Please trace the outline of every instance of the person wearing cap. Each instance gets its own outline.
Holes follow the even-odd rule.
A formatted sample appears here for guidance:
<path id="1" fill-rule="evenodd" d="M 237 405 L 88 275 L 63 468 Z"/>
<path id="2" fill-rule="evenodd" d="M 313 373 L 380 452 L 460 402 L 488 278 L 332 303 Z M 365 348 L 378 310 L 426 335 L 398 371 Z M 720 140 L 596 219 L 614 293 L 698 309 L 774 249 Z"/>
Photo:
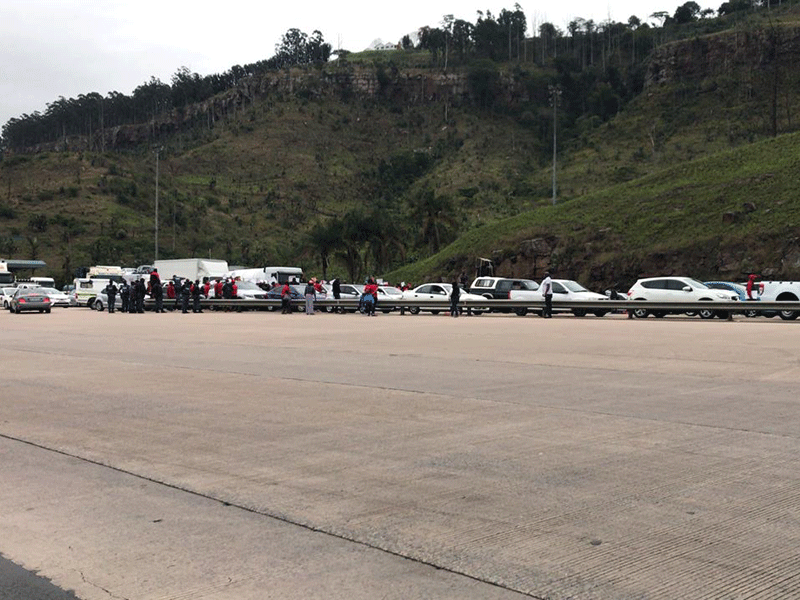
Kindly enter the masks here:
<path id="1" fill-rule="evenodd" d="M 553 287 L 549 272 L 545 272 L 545 276 L 541 284 L 540 289 L 545 301 L 545 307 L 542 316 L 545 318 L 552 318 L 552 305 Z"/>
<path id="2" fill-rule="evenodd" d="M 314 301 L 316 298 L 316 278 L 311 278 L 307 284 L 304 291 L 306 311 L 306 315 L 314 315 Z"/>

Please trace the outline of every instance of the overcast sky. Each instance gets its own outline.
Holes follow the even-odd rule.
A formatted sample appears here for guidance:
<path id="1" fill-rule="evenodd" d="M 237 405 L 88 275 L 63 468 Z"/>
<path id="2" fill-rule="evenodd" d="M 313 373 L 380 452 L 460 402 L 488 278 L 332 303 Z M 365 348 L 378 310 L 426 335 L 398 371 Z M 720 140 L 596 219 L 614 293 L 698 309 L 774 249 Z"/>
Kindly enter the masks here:
<path id="1" fill-rule="evenodd" d="M 393 42 L 425 25 L 437 26 L 445 13 L 475 23 L 477 10 L 489 10 L 496 15 L 504 8 L 513 9 L 514 1 L 460 0 L 402 0 L 394 3 L 381 0 L 299 1 L 175 0 L 0 0 L 0 126 L 13 117 L 46 109 L 46 105 L 62 96 L 69 98 L 94 91 L 104 95 L 113 90 L 127 94 L 154 75 L 166 83 L 181 65 L 202 75 L 223 72 L 233 65 L 253 62 L 270 57 L 283 33 L 294 26 L 309 34 L 317 28 L 335 49 L 362 50 L 377 38 Z M 655 11 L 673 12 L 685 0 L 614 0 L 610 2 L 583 0 L 547 3 L 519 0 L 530 27 L 548 21 L 563 29 L 572 18 L 625 21 L 634 14 L 644 21 Z M 702 8 L 718 8 L 718 4 L 699 3 Z"/>

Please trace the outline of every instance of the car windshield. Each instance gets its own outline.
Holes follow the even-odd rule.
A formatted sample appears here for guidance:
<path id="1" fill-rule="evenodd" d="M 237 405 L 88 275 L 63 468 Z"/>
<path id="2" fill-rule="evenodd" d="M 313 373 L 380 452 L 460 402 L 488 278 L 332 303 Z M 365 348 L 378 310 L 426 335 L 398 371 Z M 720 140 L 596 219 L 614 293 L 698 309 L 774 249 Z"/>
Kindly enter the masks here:
<path id="1" fill-rule="evenodd" d="M 251 282 L 243 281 L 239 281 L 241 282 L 236 282 L 237 288 L 239 290 L 263 291 L 262 288 Z"/>
<path id="2" fill-rule="evenodd" d="M 48 288 L 42 288 L 38 291 L 41 291 L 42 293 L 50 295 L 51 294 L 60 294 L 62 293 L 57 290 L 58 289 L 46 287 Z"/>
<path id="3" fill-rule="evenodd" d="M 588 290 L 576 282 L 574 281 L 569 280 L 561 282 L 563 286 L 567 288 L 569 291 L 577 293 L 580 292 L 588 292 Z"/>

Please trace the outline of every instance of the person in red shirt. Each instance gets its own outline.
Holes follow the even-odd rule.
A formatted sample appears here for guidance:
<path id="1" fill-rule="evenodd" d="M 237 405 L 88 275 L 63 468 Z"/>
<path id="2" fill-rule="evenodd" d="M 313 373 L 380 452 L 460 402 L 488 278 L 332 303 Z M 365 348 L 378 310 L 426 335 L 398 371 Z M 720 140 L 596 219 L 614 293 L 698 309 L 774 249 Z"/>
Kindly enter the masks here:
<path id="1" fill-rule="evenodd" d="M 755 286 L 756 274 L 750 274 L 747 282 L 746 289 L 746 296 L 747 300 L 753 300 L 757 299 L 753 296 L 754 285 Z"/>
<path id="2" fill-rule="evenodd" d="M 292 309 L 291 300 L 291 289 L 288 283 L 285 283 L 281 290 L 282 310 L 282 314 L 291 314 Z"/>
<path id="3" fill-rule="evenodd" d="M 378 287 L 374 279 L 370 278 L 365 286 L 364 291 L 364 296 L 372 296 L 372 301 L 367 300 L 365 304 L 367 310 L 366 314 L 369 316 L 375 316 L 375 307 L 377 303 L 378 291 Z"/>
<path id="4" fill-rule="evenodd" d="M 168 300 L 172 300 L 173 302 L 169 308 L 172 310 L 177 307 L 177 300 L 175 287 L 174 282 L 170 280 L 167 286 L 167 296 Z"/>
<path id="5" fill-rule="evenodd" d="M 222 287 L 223 289 L 223 284 L 221 280 L 221 279 L 215 283 L 214 290 L 215 294 L 215 298 L 222 298 L 223 292 Z"/>

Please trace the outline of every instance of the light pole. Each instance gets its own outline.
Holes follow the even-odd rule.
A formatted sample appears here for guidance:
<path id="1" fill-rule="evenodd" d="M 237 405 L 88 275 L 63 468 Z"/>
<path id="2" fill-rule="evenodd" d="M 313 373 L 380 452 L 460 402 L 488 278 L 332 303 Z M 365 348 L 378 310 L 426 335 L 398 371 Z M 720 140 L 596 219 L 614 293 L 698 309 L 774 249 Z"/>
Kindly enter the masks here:
<path id="1" fill-rule="evenodd" d="M 557 162 L 557 106 L 562 92 L 559 86 L 549 85 L 548 88 L 551 99 L 551 104 L 553 107 L 553 155 L 552 178 L 552 204 L 556 206 L 557 198 L 557 176 L 556 172 Z"/>
<path id="2" fill-rule="evenodd" d="M 155 148 L 156 167 L 155 190 L 155 203 L 154 226 L 155 233 L 154 236 L 154 262 L 158 260 L 158 239 L 159 219 L 158 221 L 159 213 L 159 157 L 160 151 L 164 149 L 160 147 Z"/>

